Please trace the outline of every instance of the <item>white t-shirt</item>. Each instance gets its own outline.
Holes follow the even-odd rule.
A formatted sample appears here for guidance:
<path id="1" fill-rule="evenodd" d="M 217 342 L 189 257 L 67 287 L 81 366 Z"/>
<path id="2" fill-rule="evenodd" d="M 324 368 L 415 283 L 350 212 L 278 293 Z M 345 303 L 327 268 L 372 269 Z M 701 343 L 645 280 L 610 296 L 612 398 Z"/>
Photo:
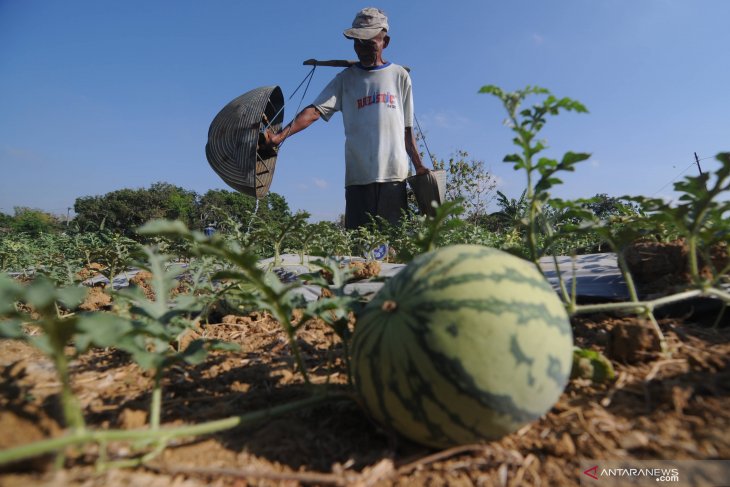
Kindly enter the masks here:
<path id="1" fill-rule="evenodd" d="M 370 69 L 354 65 L 340 72 L 324 89 L 313 104 L 326 122 L 337 111 L 342 111 L 345 133 L 345 159 L 346 163 L 345 186 L 405 180 L 409 173 L 409 158 L 405 149 L 404 129 L 413 125 L 413 106 L 411 82 L 408 72 L 399 65 L 388 63 Z"/>

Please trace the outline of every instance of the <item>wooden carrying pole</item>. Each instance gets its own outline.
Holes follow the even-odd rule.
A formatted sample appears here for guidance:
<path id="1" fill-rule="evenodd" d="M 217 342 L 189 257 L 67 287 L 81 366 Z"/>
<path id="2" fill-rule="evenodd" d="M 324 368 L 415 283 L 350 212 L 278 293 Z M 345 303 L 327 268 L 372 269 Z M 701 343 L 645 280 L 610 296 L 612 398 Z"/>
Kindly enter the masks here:
<path id="1" fill-rule="evenodd" d="M 314 66 L 340 67 L 346 68 L 358 63 L 358 61 L 354 60 L 324 60 L 308 59 L 303 62 L 303 65 Z M 410 72 L 410 68 L 406 66 L 402 66 L 406 71 Z"/>

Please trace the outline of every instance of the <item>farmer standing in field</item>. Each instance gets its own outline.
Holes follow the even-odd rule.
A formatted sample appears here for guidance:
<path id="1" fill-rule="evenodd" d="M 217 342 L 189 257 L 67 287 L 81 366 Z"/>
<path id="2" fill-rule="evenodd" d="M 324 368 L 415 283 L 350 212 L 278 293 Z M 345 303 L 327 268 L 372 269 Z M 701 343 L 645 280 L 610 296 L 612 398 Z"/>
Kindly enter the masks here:
<path id="1" fill-rule="evenodd" d="M 345 37 L 353 40 L 358 63 L 340 72 L 324 89 L 311 105 L 302 110 L 291 123 L 277 133 L 267 133 L 269 146 L 278 147 L 287 137 L 303 130 L 322 117 L 327 122 L 335 112 L 342 111 L 346 139 L 345 148 L 345 195 L 346 201 L 345 228 L 353 229 L 371 222 L 369 215 L 381 217 L 396 225 L 407 206 L 406 179 L 409 173 L 409 156 L 418 175 L 428 172 L 420 157 L 412 127 L 413 119 L 413 102 L 410 76 L 404 68 L 384 60 L 382 55 L 390 40 L 388 21 L 384 12 L 375 8 L 364 8 L 356 15 L 351 28 L 344 31 Z"/>

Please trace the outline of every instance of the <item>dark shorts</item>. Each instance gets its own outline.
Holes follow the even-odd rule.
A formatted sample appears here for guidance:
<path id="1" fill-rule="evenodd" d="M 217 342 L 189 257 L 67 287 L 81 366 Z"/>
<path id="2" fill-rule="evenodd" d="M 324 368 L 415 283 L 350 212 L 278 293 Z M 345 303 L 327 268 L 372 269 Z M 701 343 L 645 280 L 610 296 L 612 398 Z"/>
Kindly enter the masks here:
<path id="1" fill-rule="evenodd" d="M 393 225 L 397 225 L 402 215 L 402 211 L 407 209 L 406 181 L 400 182 L 392 182 L 374 183 L 363 185 L 352 185 L 345 188 L 346 205 L 345 214 L 345 225 L 347 229 L 353 229 L 371 223 L 369 215 L 380 216 Z"/>

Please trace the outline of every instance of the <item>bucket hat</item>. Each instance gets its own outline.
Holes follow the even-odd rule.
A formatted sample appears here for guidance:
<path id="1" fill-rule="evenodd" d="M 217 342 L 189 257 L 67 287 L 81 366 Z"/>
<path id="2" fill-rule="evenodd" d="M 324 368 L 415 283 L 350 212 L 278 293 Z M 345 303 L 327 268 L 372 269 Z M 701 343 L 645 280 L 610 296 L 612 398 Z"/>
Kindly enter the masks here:
<path id="1" fill-rule="evenodd" d="M 387 31 L 389 29 L 387 16 L 382 10 L 372 7 L 368 7 L 359 11 L 352 23 L 352 28 L 344 30 L 344 36 L 350 39 L 358 39 L 367 40 L 371 39 L 384 29 Z"/>

